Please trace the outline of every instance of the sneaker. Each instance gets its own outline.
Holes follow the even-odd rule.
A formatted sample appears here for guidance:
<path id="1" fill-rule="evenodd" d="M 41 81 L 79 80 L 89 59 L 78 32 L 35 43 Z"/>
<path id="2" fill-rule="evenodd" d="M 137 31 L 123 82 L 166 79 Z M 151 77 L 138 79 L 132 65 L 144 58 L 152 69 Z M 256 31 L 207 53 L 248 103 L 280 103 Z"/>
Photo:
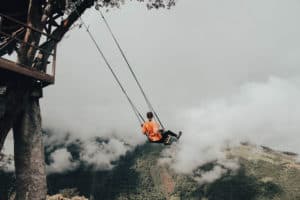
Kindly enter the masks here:
<path id="1" fill-rule="evenodd" d="M 182 131 L 179 131 L 179 133 L 177 137 L 178 141 L 179 140 L 182 134 Z"/>
<path id="2" fill-rule="evenodd" d="M 164 143 L 166 145 L 170 145 L 171 143 L 170 139 L 171 141 L 171 137 L 169 135 L 168 138 L 167 137 Z"/>

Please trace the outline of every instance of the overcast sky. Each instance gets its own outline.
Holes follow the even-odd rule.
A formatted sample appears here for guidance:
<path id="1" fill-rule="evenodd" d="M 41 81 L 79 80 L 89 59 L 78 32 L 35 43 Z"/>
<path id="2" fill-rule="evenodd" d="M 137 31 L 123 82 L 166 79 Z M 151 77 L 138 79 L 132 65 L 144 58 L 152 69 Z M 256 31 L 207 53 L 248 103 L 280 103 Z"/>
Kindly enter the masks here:
<path id="1" fill-rule="evenodd" d="M 105 15 L 151 100 L 167 127 L 176 131 L 183 130 L 186 135 L 178 146 L 182 153 L 174 156 L 175 163 L 195 163 L 193 159 L 184 160 L 182 156 L 195 152 L 202 153 L 198 146 L 215 143 L 219 144 L 228 139 L 252 139 L 256 143 L 262 143 L 277 148 L 300 152 L 295 137 L 298 137 L 299 128 L 298 122 L 300 115 L 298 103 L 300 99 L 299 89 L 300 61 L 300 28 L 299 24 L 300 14 L 300 2 L 296 0 L 229 0 L 225 1 L 209 0 L 179 0 L 176 6 L 170 10 L 147 10 L 143 4 L 129 2 L 120 9 L 113 9 Z M 58 46 L 56 84 L 44 90 L 44 97 L 41 101 L 44 127 L 56 129 L 58 133 L 69 131 L 76 137 L 87 138 L 94 136 L 110 136 L 112 132 L 131 144 L 142 143 L 145 139 L 140 132 L 138 123 L 127 102 L 88 36 L 85 29 L 73 29 Z M 96 38 L 105 54 L 141 111 L 146 112 L 147 108 L 128 70 L 100 16 L 95 10 L 91 9 L 85 13 L 83 18 Z M 215 127 L 208 131 L 206 127 Z M 197 164 L 203 164 L 201 158 Z M 187 170 L 196 166 L 190 165 Z"/>
<path id="2" fill-rule="evenodd" d="M 288 78 L 299 74 L 299 37 L 300 29 L 298 25 L 300 3 L 296 1 L 265 0 L 261 1 L 244 1 L 232 0 L 224 2 L 220 1 L 184 0 L 179 2 L 172 10 L 147 11 L 146 7 L 137 3 L 128 3 L 121 8 L 113 10 L 106 14 L 107 19 L 119 40 L 150 98 L 166 124 L 174 126 L 175 115 L 179 110 L 201 105 L 204 101 L 229 95 L 235 92 L 242 85 L 249 82 L 266 82 L 270 76 Z M 55 118 L 72 116 L 79 120 L 84 119 L 92 126 L 97 126 L 101 124 L 108 128 L 121 128 L 114 122 L 135 125 L 136 120 L 130 110 L 127 102 L 83 28 L 73 30 L 60 45 L 57 68 L 56 84 L 46 89 L 42 104 L 46 126 L 48 117 L 52 117 L 51 113 L 55 113 Z M 139 106 L 145 105 L 125 65 L 99 15 L 94 10 L 89 10 L 84 17 L 85 22 L 90 26 L 90 30 L 96 37 L 100 45 L 128 89 L 131 95 Z M 141 107 L 143 111 L 147 111 L 145 107 Z M 103 123 L 109 121 L 114 123 Z"/>

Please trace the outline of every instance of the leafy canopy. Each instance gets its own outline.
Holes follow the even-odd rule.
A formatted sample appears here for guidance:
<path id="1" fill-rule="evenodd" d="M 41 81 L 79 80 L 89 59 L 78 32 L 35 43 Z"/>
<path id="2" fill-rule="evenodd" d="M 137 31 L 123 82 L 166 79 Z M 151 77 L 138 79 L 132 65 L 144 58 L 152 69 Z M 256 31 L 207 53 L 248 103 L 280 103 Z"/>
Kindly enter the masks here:
<path id="1" fill-rule="evenodd" d="M 172 7 L 173 6 L 175 6 L 176 0 L 135 0 L 142 3 L 145 3 L 148 9 L 153 9 L 153 8 L 157 9 L 162 8 L 166 8 L 168 9 Z M 103 7 L 110 8 L 108 7 L 115 8 L 120 8 L 121 5 L 129 1 L 134 1 L 132 0 L 95 0 L 95 5 L 97 9 L 101 7 Z M 81 1 L 82 0 L 74 0 L 72 1 L 77 3 Z"/>

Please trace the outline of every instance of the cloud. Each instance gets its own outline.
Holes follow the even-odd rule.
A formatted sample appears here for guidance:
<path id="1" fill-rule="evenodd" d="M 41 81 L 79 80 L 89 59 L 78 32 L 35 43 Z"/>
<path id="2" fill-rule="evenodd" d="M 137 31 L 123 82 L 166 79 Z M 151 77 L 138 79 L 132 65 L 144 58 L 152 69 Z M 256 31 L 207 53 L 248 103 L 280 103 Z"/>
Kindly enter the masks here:
<path id="1" fill-rule="evenodd" d="M 1 154 L 3 154 L 3 160 L 0 159 L 0 169 L 2 169 L 5 171 L 11 172 L 15 170 L 14 155 L 14 144 L 12 131 L 11 130 L 8 134 L 3 147 L 2 152 L 0 152 L 0 157 L 2 157 Z"/>
<path id="2" fill-rule="evenodd" d="M 210 183 L 215 181 L 221 177 L 221 176 L 227 172 L 227 170 L 219 166 L 214 166 L 213 169 L 212 169 L 208 171 L 203 171 L 199 173 L 201 173 L 200 177 L 196 177 L 195 180 L 197 180 L 199 184 Z"/>
<path id="3" fill-rule="evenodd" d="M 118 160 L 121 155 L 126 155 L 124 154 L 132 148 L 123 142 L 113 138 L 108 141 L 99 142 L 90 140 L 84 142 L 84 147 L 82 151 L 80 156 L 82 161 L 86 164 L 95 168 L 93 169 L 101 170 L 105 170 L 110 169 L 114 166 L 111 162 Z"/>
<path id="4" fill-rule="evenodd" d="M 15 169 L 14 161 L 14 157 L 10 155 L 0 154 L 0 170 L 2 170 L 6 172 L 13 172 Z"/>
<path id="5" fill-rule="evenodd" d="M 95 170 L 108 170 L 114 167 L 116 162 L 120 156 L 127 154 L 126 153 L 134 148 L 134 146 L 128 144 L 118 138 L 110 137 L 112 138 L 106 138 L 94 137 L 86 139 L 70 137 L 70 135 L 64 136 L 62 140 L 57 140 L 56 134 L 47 134 L 45 140 L 50 142 L 46 142 L 46 160 L 49 160 L 47 167 L 47 173 L 61 173 L 67 171 L 71 171 L 79 167 L 86 167 L 91 168 Z"/>
<path id="6" fill-rule="evenodd" d="M 68 150 L 64 148 L 62 149 L 58 149 L 53 152 L 50 156 L 51 162 L 51 164 L 46 166 L 47 173 L 59 173 L 67 171 L 70 171 L 74 169 L 78 166 L 78 161 L 72 161 L 72 155 L 67 151 Z"/>
<path id="7" fill-rule="evenodd" d="M 222 160 L 226 162 L 225 148 L 237 145 L 245 141 L 260 145 L 268 146 L 280 150 L 295 152 L 300 154 L 300 149 L 297 140 L 300 128 L 298 121 L 300 117 L 300 109 L 299 105 L 300 99 L 300 90 L 299 79 L 293 79 L 289 80 L 276 77 L 271 77 L 265 82 L 251 82 L 241 86 L 239 92 L 233 95 L 211 101 L 199 108 L 195 108 L 185 113 L 185 127 L 183 135 L 179 142 L 170 149 L 163 153 L 170 158 L 166 160 L 175 171 L 182 173 L 193 174 L 194 170 L 206 163 Z M 215 168 L 210 172 L 205 172 L 201 177 L 201 181 L 206 181 L 214 179 L 221 175 L 225 172 L 219 168 Z M 229 165 L 224 164 L 224 168 L 236 168 L 235 162 L 229 162 Z"/>
<path id="8" fill-rule="evenodd" d="M 2 154 L 3 153 L 7 155 L 14 155 L 14 147 L 13 134 L 11 130 L 8 134 L 4 144 L 4 146 L 2 150 Z"/>

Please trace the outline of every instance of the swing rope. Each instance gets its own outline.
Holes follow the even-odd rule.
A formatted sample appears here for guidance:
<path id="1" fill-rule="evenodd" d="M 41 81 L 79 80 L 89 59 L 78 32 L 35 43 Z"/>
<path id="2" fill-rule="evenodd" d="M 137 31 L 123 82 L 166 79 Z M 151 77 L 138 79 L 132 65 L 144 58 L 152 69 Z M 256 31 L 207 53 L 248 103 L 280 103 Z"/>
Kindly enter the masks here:
<path id="1" fill-rule="evenodd" d="M 123 58 L 126 63 L 128 68 L 132 75 L 142 94 L 150 111 L 152 111 L 155 117 L 159 123 L 162 128 L 164 129 L 164 127 L 157 113 L 154 109 L 142 86 L 136 75 L 127 58 L 117 39 L 110 26 L 108 22 L 104 16 L 101 10 L 99 8 L 99 12 L 105 24 L 111 35 L 119 50 Z"/>
<path id="2" fill-rule="evenodd" d="M 121 90 L 123 92 L 127 99 L 132 109 L 140 124 L 144 123 L 145 121 L 143 117 L 131 99 L 126 91 L 117 75 L 110 64 L 102 51 L 99 46 L 94 37 L 90 31 L 88 27 L 81 17 L 76 9 L 77 12 L 80 20 L 87 32 L 90 38 L 94 44 L 97 50 L 100 54 L 105 62 L 106 65 L 109 69 L 115 79 Z"/>

